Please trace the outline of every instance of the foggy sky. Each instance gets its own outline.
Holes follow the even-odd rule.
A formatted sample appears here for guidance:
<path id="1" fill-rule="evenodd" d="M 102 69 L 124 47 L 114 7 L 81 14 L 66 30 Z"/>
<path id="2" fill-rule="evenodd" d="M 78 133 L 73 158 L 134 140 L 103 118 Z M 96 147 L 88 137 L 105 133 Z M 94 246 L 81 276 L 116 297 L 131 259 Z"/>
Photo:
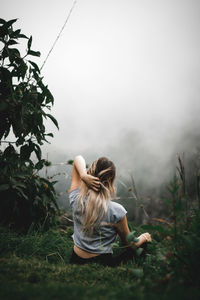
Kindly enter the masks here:
<path id="1" fill-rule="evenodd" d="M 95 0 L 78 0 L 70 19 L 47 62 L 42 72 L 44 79 L 55 98 L 55 104 L 52 113 L 57 119 L 60 127 L 58 132 L 50 122 L 47 125 L 48 130 L 54 132 L 55 136 L 50 145 L 44 147 L 44 153 L 49 152 L 49 158 L 57 161 L 73 158 L 74 155 L 82 153 L 90 160 L 105 154 L 115 161 L 119 168 L 135 172 L 140 177 L 160 180 L 161 173 L 164 178 L 169 172 L 168 166 L 176 152 L 193 152 L 198 142 L 199 121 L 200 59 L 200 0 Z M 34 60 L 41 66 L 46 56 L 65 20 L 72 5 L 73 1 L 49 1 L 1 0 L 1 17 L 6 19 L 19 18 L 15 26 L 22 29 L 24 34 L 33 36 L 33 50 L 38 50 L 42 53 L 41 58 Z"/>

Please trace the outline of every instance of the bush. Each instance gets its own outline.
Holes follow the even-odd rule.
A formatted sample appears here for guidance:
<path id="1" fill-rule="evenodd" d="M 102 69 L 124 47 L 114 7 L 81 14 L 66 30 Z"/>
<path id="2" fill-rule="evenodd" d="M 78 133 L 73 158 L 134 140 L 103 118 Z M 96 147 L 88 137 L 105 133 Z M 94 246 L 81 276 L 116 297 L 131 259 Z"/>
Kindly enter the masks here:
<path id="1" fill-rule="evenodd" d="M 28 38 L 22 33 L 20 29 L 14 30 L 13 25 L 17 19 L 7 21 L 0 19 L 0 42 L 4 45 L 0 52 L 0 144 L 7 143 L 8 145 L 4 151 L 0 151 L 0 196 L 1 200 L 0 205 L 0 214 L 1 222 L 8 225 L 27 230 L 32 223 L 33 227 L 43 226 L 48 228 L 54 221 L 56 212 L 58 209 L 54 187 L 55 182 L 51 182 L 44 178 L 39 177 L 37 172 L 50 162 L 42 159 L 41 146 L 43 142 L 47 142 L 47 137 L 53 137 L 53 133 L 47 133 L 44 124 L 44 119 L 50 118 L 58 128 L 57 120 L 50 114 L 46 112 L 51 109 L 54 102 L 54 98 L 48 88 L 43 82 L 38 65 L 29 58 L 32 56 L 40 56 L 40 52 L 32 50 L 32 37 Z M 27 48 L 22 56 L 17 46 L 20 39 L 27 39 Z M 14 136 L 16 141 L 10 142 L 6 140 L 11 131 Z M 34 152 L 37 159 L 36 164 L 32 161 L 31 156 Z"/>

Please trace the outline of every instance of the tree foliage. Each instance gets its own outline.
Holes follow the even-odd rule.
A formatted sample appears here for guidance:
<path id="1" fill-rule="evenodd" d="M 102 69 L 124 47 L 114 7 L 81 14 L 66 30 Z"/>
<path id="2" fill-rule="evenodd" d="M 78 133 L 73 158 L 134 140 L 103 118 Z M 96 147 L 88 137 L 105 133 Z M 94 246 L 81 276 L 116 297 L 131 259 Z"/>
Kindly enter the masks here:
<path id="1" fill-rule="evenodd" d="M 29 39 L 26 35 L 22 34 L 20 29 L 14 30 L 13 25 L 18 19 L 7 21 L 0 19 L 0 44 L 2 45 L 0 51 L 0 144 L 7 143 L 8 145 L 4 151 L 0 151 L 0 195 L 1 199 L 0 210 L 1 221 L 7 224 L 12 224 L 22 227 L 28 227 L 31 223 L 36 224 L 48 224 L 52 222 L 57 208 L 55 191 L 53 186 L 55 182 L 50 181 L 37 175 L 37 172 L 49 163 L 42 158 L 41 145 L 46 142 L 48 137 L 53 137 L 53 133 L 47 133 L 44 122 L 48 117 L 58 129 L 58 122 L 49 112 L 54 102 L 53 96 L 48 88 L 44 83 L 38 66 L 32 59 L 40 56 L 40 52 L 36 51 L 32 49 L 32 35 Z M 23 40 L 27 41 L 27 45 L 23 55 L 19 49 L 19 43 Z M 10 133 L 16 138 L 13 144 L 6 141 Z M 31 154 L 35 154 L 37 159 L 35 164 L 31 158 Z"/>

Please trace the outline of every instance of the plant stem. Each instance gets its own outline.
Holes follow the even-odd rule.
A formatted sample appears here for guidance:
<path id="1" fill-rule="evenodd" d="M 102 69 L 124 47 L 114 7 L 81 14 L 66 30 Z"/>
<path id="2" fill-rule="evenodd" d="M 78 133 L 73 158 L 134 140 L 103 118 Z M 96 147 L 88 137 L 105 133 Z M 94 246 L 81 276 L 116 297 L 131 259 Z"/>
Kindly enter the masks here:
<path id="1" fill-rule="evenodd" d="M 200 211 L 200 175 L 198 171 L 196 179 L 197 181 L 196 180 L 197 184 L 197 196 L 198 204 L 198 208 Z"/>

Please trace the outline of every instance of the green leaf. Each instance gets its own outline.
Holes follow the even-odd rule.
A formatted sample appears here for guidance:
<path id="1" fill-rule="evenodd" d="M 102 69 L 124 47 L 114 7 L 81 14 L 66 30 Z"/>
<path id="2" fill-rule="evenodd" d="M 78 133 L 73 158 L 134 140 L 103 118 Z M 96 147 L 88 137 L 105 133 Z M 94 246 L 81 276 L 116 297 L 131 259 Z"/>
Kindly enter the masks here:
<path id="1" fill-rule="evenodd" d="M 16 153 L 15 148 L 11 145 L 9 145 L 4 151 L 4 156 L 8 156 L 6 157 L 12 156 Z"/>
<path id="2" fill-rule="evenodd" d="M 45 204 L 48 204 L 50 201 L 49 197 L 45 194 L 42 194 L 43 200 Z"/>
<path id="3" fill-rule="evenodd" d="M 8 46 L 16 44 L 17 44 L 19 43 L 14 40 L 9 40 L 7 43 Z"/>
<path id="4" fill-rule="evenodd" d="M 128 222 L 128 227 L 130 231 L 133 231 L 132 225 Z"/>
<path id="5" fill-rule="evenodd" d="M 28 198 L 24 193 L 24 191 L 20 188 L 16 186 L 15 188 L 19 193 L 18 194 L 22 196 L 27 200 L 28 200 Z"/>
<path id="6" fill-rule="evenodd" d="M 32 43 L 32 35 L 29 39 L 27 44 L 28 50 L 30 50 Z"/>
<path id="7" fill-rule="evenodd" d="M 38 196 L 36 196 L 33 202 L 34 205 L 38 205 L 41 201 L 41 198 Z"/>
<path id="8" fill-rule="evenodd" d="M 44 182 L 49 185 L 52 183 L 47 179 L 42 177 L 41 179 L 40 177 L 41 181 L 42 182 Z"/>
<path id="9" fill-rule="evenodd" d="M 42 89 L 44 94 L 45 94 L 46 100 L 46 104 L 51 103 L 53 104 L 54 103 L 54 99 L 52 94 L 51 93 L 48 88 L 48 86 L 44 86 L 44 84 Z"/>
<path id="10" fill-rule="evenodd" d="M 2 53 L 1 54 L 1 59 L 4 59 L 9 56 L 8 53 L 8 52 L 4 46 Z M 1 37 L 1 32 L 0 35 Z"/>
<path id="11" fill-rule="evenodd" d="M 51 133 L 46 134 L 44 135 L 47 136 L 53 137 L 55 136 Z"/>
<path id="12" fill-rule="evenodd" d="M 118 243 L 114 242 L 116 243 L 112 243 L 111 246 L 115 248 L 118 248 L 119 247 Z"/>
<path id="13" fill-rule="evenodd" d="M 4 139 L 6 139 L 6 138 L 9 134 L 11 125 L 8 121 L 6 124 L 4 135 Z"/>
<path id="14" fill-rule="evenodd" d="M 7 184 L 1 184 L 0 187 L 0 191 L 4 191 L 9 189 L 9 185 Z"/>
<path id="15" fill-rule="evenodd" d="M 16 146 L 19 146 L 23 144 L 25 140 L 21 135 L 16 141 Z"/>
<path id="16" fill-rule="evenodd" d="M 5 43 L 5 39 L 4 41 L 6 35 L 8 34 L 8 27 L 7 29 L 6 24 L 5 24 L 1 26 L 0 27 L 0 36 L 1 40 Z"/>
<path id="17" fill-rule="evenodd" d="M 130 232 L 126 237 L 126 240 L 129 242 L 133 242 L 137 243 L 139 240 L 135 235 L 135 231 Z"/>
<path id="18" fill-rule="evenodd" d="M 36 155 L 38 159 L 39 162 L 41 159 L 42 152 L 41 151 L 40 147 L 36 144 L 34 144 L 34 150 Z"/>
<path id="19" fill-rule="evenodd" d="M 135 277 L 139 278 L 143 277 L 144 273 L 143 274 L 143 269 L 132 269 L 131 272 Z"/>
<path id="20" fill-rule="evenodd" d="M 43 160 L 39 160 L 38 163 L 35 164 L 35 169 L 40 170 L 43 168 L 44 164 L 44 160 L 42 159 Z"/>
<path id="21" fill-rule="evenodd" d="M 58 129 L 59 129 L 58 123 L 56 119 L 50 114 L 46 114 L 45 116 L 49 117 Z"/>
<path id="22" fill-rule="evenodd" d="M 37 64 L 32 61 L 29 60 L 29 62 L 34 68 L 39 74 L 40 72 L 40 70 Z"/>
<path id="23" fill-rule="evenodd" d="M 144 251 L 143 248 L 137 248 L 136 251 L 137 256 L 140 256 L 143 252 Z"/>
<path id="24" fill-rule="evenodd" d="M 20 182 L 17 182 L 15 186 L 17 187 L 26 188 L 26 185 Z"/>
<path id="25" fill-rule="evenodd" d="M 10 81 L 9 84 L 11 83 L 12 76 L 10 71 L 7 69 L 2 67 L 1 66 L 0 71 L 1 80 L 5 82 L 8 81 Z"/>
<path id="26" fill-rule="evenodd" d="M 28 37 L 27 36 L 23 34 L 20 34 L 19 33 L 18 38 L 24 38 L 28 39 Z"/>
<path id="27" fill-rule="evenodd" d="M 35 51 L 29 50 L 27 54 L 30 55 L 40 57 L 41 53 L 39 51 Z"/>
<path id="28" fill-rule="evenodd" d="M 7 22 L 5 23 L 7 24 L 5 24 L 8 29 L 13 23 L 14 23 L 18 20 L 17 19 L 13 19 Z"/>
<path id="29" fill-rule="evenodd" d="M 19 66 L 18 67 L 18 68 L 16 69 L 18 78 L 19 80 L 21 76 L 23 80 L 25 76 L 28 68 L 26 64 L 23 60 L 24 59 L 15 59 L 15 62 L 17 62 Z"/>
<path id="30" fill-rule="evenodd" d="M 20 150 L 20 157 L 25 160 L 29 160 L 31 154 L 34 150 L 34 144 L 32 143 L 31 142 L 28 146 L 27 144 L 21 147 Z"/>
<path id="31" fill-rule="evenodd" d="M 10 37 L 12 38 L 15 37 L 13 38 L 18 38 L 19 33 L 20 35 L 21 30 L 19 29 L 15 31 L 13 31 L 10 35 Z"/>
<path id="32" fill-rule="evenodd" d="M 54 185 L 58 182 L 60 181 L 56 180 L 53 180 L 55 181 L 51 181 L 51 184 Z"/>
<path id="33" fill-rule="evenodd" d="M 20 53 L 18 49 L 14 48 L 8 48 L 9 54 L 9 58 L 11 63 L 14 62 L 16 58 L 20 58 Z"/>
<path id="34" fill-rule="evenodd" d="M 45 159 L 44 165 L 47 166 L 51 166 L 52 164 L 50 161 L 46 160 Z"/>
<path id="35" fill-rule="evenodd" d="M 24 180 L 26 178 L 26 174 L 24 174 L 22 173 L 22 174 L 18 174 L 15 176 L 15 178 L 18 178 Z M 23 174 L 23 175 L 22 174 Z"/>
<path id="36" fill-rule="evenodd" d="M 0 18 L 0 24 L 5 24 L 6 22 L 4 19 Z"/>

